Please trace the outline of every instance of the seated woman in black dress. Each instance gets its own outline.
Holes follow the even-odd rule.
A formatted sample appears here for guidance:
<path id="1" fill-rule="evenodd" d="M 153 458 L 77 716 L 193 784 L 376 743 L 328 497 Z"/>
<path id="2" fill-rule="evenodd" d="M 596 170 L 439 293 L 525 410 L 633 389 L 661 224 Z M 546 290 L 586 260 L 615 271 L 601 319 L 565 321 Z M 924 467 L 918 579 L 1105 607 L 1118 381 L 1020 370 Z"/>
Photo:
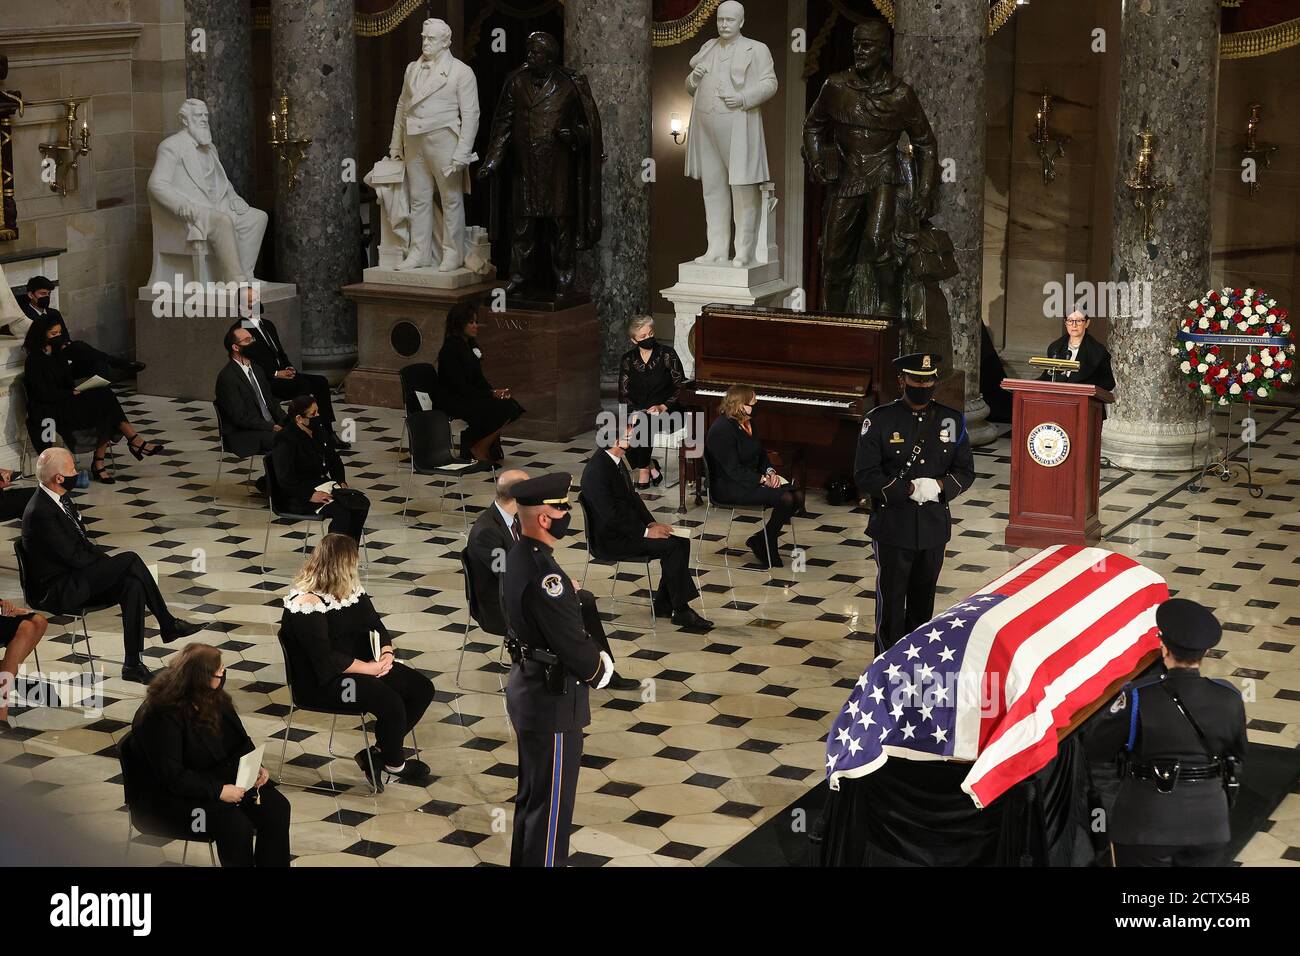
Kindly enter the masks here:
<path id="1" fill-rule="evenodd" d="M 1077 309 L 1065 319 L 1065 334 L 1050 344 L 1047 351 L 1047 358 L 1078 360 L 1081 365 L 1077 372 L 1057 373 L 1056 381 L 1074 384 L 1093 385 L 1109 391 L 1114 391 L 1115 381 L 1111 366 L 1111 356 L 1104 346 L 1088 333 L 1090 319 Z M 1049 380 L 1052 374 L 1044 371 L 1039 380 Z"/>
<path id="2" fill-rule="evenodd" d="M 289 401 L 286 425 L 276 433 L 272 447 L 272 462 L 276 481 L 285 499 L 274 503 L 282 510 L 302 514 L 319 513 L 331 519 L 330 532 L 349 536 L 360 542 L 370 507 L 368 496 L 347 486 L 344 466 L 331 439 L 329 430 L 320 420 L 315 398 L 308 392 Z M 336 482 L 336 488 L 330 492 L 317 490 L 318 486 L 328 481 Z"/>
<path id="3" fill-rule="evenodd" d="M 638 489 L 661 483 L 662 475 L 657 467 L 652 467 L 652 445 L 648 443 L 663 422 L 655 416 L 682 411 L 676 397 L 685 380 L 683 366 L 673 347 L 656 341 L 654 337 L 654 319 L 648 315 L 633 317 L 628 326 L 632 347 L 621 358 L 618 382 L 619 401 L 629 412 L 645 412 L 650 416 L 645 444 L 635 444 L 627 449 L 626 460 L 630 468 L 635 469 L 635 481 Z"/>
<path id="4" fill-rule="evenodd" d="M 100 387 L 78 392 L 67 350 L 69 340 L 60 319 L 46 315 L 34 320 L 23 342 L 27 355 L 24 372 L 24 385 L 27 392 L 29 421 L 53 420 L 57 431 L 67 444 L 87 434 L 96 444 L 91 472 L 97 480 L 110 485 L 116 481 L 104 464 L 108 446 L 120 436 L 127 437 L 131 454 L 138 460 L 158 453 L 163 447 L 160 442 L 148 442 L 130 425 L 112 388 Z M 43 441 L 40 448 L 48 447 L 53 442 Z"/>
<path id="5" fill-rule="evenodd" d="M 153 774 L 133 810 L 168 824 L 173 829 L 190 831 L 199 819 L 215 841 L 222 866 L 288 867 L 290 862 L 290 805 L 262 766 L 251 793 L 235 785 L 240 758 L 255 749 L 224 686 L 226 674 L 219 649 L 195 642 L 186 646 L 168 668 L 158 673 L 148 686 L 147 697 L 135 715 L 128 745 L 136 748 Z"/>
<path id="6" fill-rule="evenodd" d="M 756 393 L 751 387 L 740 385 L 730 386 L 721 401 L 718 416 L 706 435 L 705 448 L 711 500 L 721 504 L 759 505 L 772 509 L 765 527 L 745 541 L 763 568 L 783 566 L 778 550 L 778 537 L 791 515 L 803 508 L 803 493 L 778 475 L 753 428 Z"/>
<path id="7" fill-rule="evenodd" d="M 452 308 L 447 315 L 445 337 L 438 359 L 439 392 L 438 405 L 451 418 L 463 419 L 468 425 L 461 438 L 460 458 L 499 465 L 504 457 L 499 440 L 503 428 L 523 415 L 524 409 L 512 398 L 509 388 L 493 388 L 483 374 L 481 362 L 483 354 L 476 340 L 478 329 L 476 305 L 462 303 Z"/>
<path id="8" fill-rule="evenodd" d="M 392 640 L 359 579 L 357 543 L 349 537 L 331 533 L 325 536 L 294 580 L 281 620 L 281 634 L 288 654 L 299 699 L 329 707 L 343 702 L 361 707 L 376 718 L 376 745 L 369 754 L 380 780 L 373 780 L 365 748 L 354 755 L 358 766 L 377 791 L 393 780 L 422 785 L 431 773 L 426 763 L 405 756 L 403 740 L 424 714 L 435 694 L 431 680 L 394 659 Z M 377 660 L 371 645 L 371 631 L 379 634 L 380 652 Z"/>
<path id="9" fill-rule="evenodd" d="M 20 666 L 45 634 L 49 622 L 45 617 L 26 608 L 16 606 L 7 600 L 0 600 L 0 646 L 3 650 L 3 657 L 0 661 L 0 730 L 9 729 L 8 711 L 9 697 Z"/>

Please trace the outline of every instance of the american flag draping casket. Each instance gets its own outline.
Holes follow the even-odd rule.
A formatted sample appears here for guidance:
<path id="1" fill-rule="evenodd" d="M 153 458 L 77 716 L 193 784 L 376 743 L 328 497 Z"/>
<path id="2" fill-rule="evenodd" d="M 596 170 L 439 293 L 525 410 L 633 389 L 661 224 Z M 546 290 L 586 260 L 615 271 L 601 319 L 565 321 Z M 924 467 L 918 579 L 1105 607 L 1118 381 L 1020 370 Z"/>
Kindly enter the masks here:
<path id="1" fill-rule="evenodd" d="M 1164 579 L 1132 559 L 1100 548 L 1070 545 L 1047 548 L 908 635 L 873 661 L 857 682 L 828 734 L 826 768 L 831 788 L 838 789 L 840 779 L 864 776 L 879 768 L 890 756 L 972 762 L 962 788 L 980 808 L 1047 764 L 1057 752 L 1058 731 L 1101 696 L 1111 684 L 1134 671 L 1145 655 L 1158 648 L 1155 608 L 1169 597 Z"/>

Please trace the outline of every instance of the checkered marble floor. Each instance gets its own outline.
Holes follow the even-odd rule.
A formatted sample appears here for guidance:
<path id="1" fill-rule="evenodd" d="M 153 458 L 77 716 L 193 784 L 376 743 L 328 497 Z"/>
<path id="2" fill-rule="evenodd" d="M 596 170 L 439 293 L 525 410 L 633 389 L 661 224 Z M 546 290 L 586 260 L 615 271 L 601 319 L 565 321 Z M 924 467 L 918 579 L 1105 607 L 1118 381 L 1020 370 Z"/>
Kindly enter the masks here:
<path id="1" fill-rule="evenodd" d="M 438 697 L 417 729 L 421 750 L 436 778 L 425 787 L 395 785 L 373 798 L 349 756 L 362 746 L 355 720 L 340 721 L 330 759 L 328 718 L 298 713 L 279 773 L 288 699 L 276 630 L 288 581 L 300 563 L 305 526 L 273 525 L 264 560 L 267 508 L 228 461 L 216 486 L 218 448 L 210 404 L 127 395 L 123 403 L 141 431 L 168 439 L 167 454 L 138 463 L 119 452 L 116 486 L 93 485 L 78 498 L 92 533 L 157 565 L 163 591 L 176 613 L 207 626 L 201 638 L 221 647 L 229 670 L 227 686 L 253 739 L 267 743 L 267 761 L 292 803 L 295 865 L 498 865 L 507 862 L 516 750 L 501 694 L 495 639 L 471 630 L 459 687 L 455 679 L 466 618 L 458 559 L 465 527 L 454 485 L 444 491 L 418 476 L 405 518 L 400 415 L 396 410 L 339 406 L 357 428 L 348 479 L 373 499 L 364 583 L 397 639 L 399 657 L 434 680 Z M 737 516 L 727 570 L 721 559 L 727 517 L 712 513 L 702 536 L 704 612 L 718 626 L 706 636 L 682 633 L 661 621 L 653 631 L 640 568 L 591 565 L 585 583 L 599 598 L 622 673 L 644 681 L 641 693 L 594 692 L 570 848 L 574 865 L 705 865 L 822 779 L 824 731 L 872 652 L 874 569 L 864 538 L 865 514 L 846 507 L 830 508 L 814 494 L 796 529 L 807 567 L 766 573 L 746 563 L 742 544 L 753 516 Z M 1252 741 L 1300 747 L 1300 517 L 1300 413 L 1260 412 L 1254 469 L 1264 496 L 1251 499 L 1240 484 L 1215 480 L 1200 494 L 1188 490 L 1189 475 L 1103 470 L 1102 513 L 1110 548 L 1134 556 L 1165 576 L 1174 592 L 1215 605 L 1227 633 L 1204 671 L 1254 686 L 1248 709 Z M 126 822 L 115 746 L 143 696 L 141 686 L 120 681 L 120 618 L 107 611 L 89 617 L 90 640 L 107 673 L 100 713 L 71 707 L 16 710 L 17 731 L 0 738 L 0 773 L 111 843 L 122 844 Z M 1008 499 L 1009 442 L 1006 436 L 976 453 L 978 484 L 953 508 L 957 522 L 941 581 L 939 603 L 958 600 L 1032 553 L 1001 545 Z M 1300 793 L 1294 789 L 1238 858 L 1248 864 L 1300 863 Z M 565 444 L 505 441 L 508 463 L 539 471 L 563 468 L 578 476 L 592 446 L 586 436 Z M 69 640 L 78 623 L 57 617 L 40 649 L 45 671 L 79 671 Z M 489 476 L 474 475 L 463 482 L 468 519 L 492 502 Z M 663 521 L 699 525 L 703 508 L 677 519 L 675 487 L 649 499 Z M 183 844 L 146 840 L 132 860 L 179 862 Z M 0 595 L 19 598 L 11 548 L 0 544 Z M 558 560 L 577 578 L 586 555 L 580 533 L 567 539 Z M 146 656 L 157 667 L 173 653 L 150 629 Z"/>

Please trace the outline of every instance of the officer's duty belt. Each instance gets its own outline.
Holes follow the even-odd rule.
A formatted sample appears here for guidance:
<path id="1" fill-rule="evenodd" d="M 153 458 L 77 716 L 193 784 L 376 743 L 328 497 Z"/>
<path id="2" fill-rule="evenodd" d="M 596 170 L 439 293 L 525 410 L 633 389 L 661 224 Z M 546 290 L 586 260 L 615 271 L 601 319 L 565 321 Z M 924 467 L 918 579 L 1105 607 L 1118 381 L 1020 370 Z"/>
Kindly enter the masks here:
<path id="1" fill-rule="evenodd" d="M 1143 763 L 1134 763 L 1130 768 L 1130 774 L 1134 779 L 1155 781 L 1158 791 L 1170 793 L 1178 782 L 1191 782 L 1223 778 L 1224 772 L 1223 765 L 1217 761 L 1210 764 L 1185 764 L 1178 760 L 1155 760 Z"/>
<path id="2" fill-rule="evenodd" d="M 556 655 L 549 651 L 544 649 L 521 644 L 517 645 L 519 658 L 523 660 L 530 660 L 548 666 L 559 663 L 559 659 Z"/>

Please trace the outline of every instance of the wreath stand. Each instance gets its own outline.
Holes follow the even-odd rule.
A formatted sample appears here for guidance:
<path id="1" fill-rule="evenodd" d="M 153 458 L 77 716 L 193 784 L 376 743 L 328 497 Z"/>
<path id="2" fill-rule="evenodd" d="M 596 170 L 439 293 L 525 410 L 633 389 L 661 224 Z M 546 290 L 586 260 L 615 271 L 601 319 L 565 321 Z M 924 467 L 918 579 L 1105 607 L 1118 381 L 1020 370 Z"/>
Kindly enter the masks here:
<path id="1" fill-rule="evenodd" d="M 1263 487 L 1253 481 L 1253 441 L 1244 442 L 1245 450 L 1244 464 L 1232 458 L 1233 426 L 1233 409 L 1239 406 L 1244 409 L 1241 420 L 1250 417 L 1250 403 L 1242 402 L 1220 405 L 1216 402 L 1207 402 L 1207 424 L 1210 436 L 1206 446 L 1205 459 L 1200 473 L 1188 487 L 1190 491 L 1197 493 L 1207 490 L 1205 480 L 1207 475 L 1216 477 L 1223 482 L 1229 482 L 1238 471 L 1244 471 L 1247 491 L 1252 498 L 1263 497 Z M 1221 408 L 1226 418 L 1222 452 L 1215 455 L 1214 424 Z"/>

